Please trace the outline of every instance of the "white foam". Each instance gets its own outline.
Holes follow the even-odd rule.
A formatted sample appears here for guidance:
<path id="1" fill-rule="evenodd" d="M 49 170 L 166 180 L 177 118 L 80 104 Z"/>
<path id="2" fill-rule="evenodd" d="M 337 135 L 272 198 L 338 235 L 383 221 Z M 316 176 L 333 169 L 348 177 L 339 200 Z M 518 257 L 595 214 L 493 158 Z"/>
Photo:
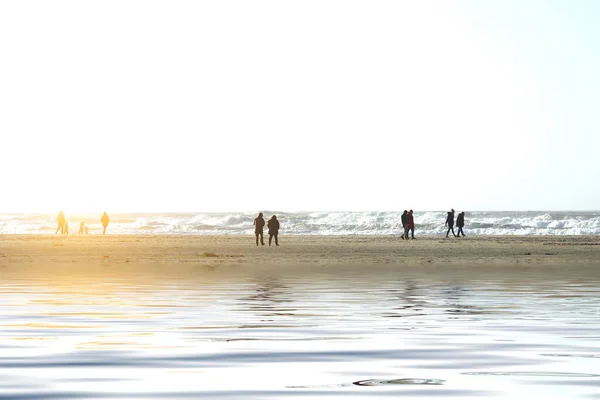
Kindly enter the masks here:
<path id="1" fill-rule="evenodd" d="M 600 234 L 600 212 L 467 212 L 464 231 L 469 235 L 593 235 Z M 165 213 L 119 214 L 112 215 L 108 233 L 133 234 L 253 234 L 253 223 L 256 213 Z M 331 212 L 297 212 L 293 213 L 264 211 L 266 220 L 275 213 L 280 221 L 282 234 L 353 235 L 384 235 L 401 234 L 401 211 Z M 56 229 L 55 215 L 39 214 L 0 214 L 0 233 L 9 234 L 53 234 Z M 447 215 L 445 211 L 415 212 L 415 234 L 420 235 L 445 235 L 444 223 Z M 76 233 L 80 221 L 84 219 L 92 234 L 102 232 L 98 215 L 67 215 L 72 234 Z"/>

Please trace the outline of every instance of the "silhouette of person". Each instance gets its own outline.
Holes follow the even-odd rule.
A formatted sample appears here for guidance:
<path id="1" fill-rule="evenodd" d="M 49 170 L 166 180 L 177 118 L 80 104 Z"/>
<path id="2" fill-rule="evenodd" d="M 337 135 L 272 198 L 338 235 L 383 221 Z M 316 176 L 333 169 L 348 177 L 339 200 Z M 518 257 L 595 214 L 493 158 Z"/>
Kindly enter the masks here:
<path id="1" fill-rule="evenodd" d="M 55 232 L 56 235 L 59 231 L 60 229 L 61 234 L 64 234 L 64 230 L 66 221 L 66 219 L 62 210 L 58 213 L 57 218 L 57 224 L 58 226 L 56 231 Z"/>
<path id="2" fill-rule="evenodd" d="M 458 214 L 456 221 L 456 225 L 458 229 L 457 231 L 457 235 L 459 238 L 462 233 L 463 238 L 465 235 L 463 231 L 464 223 L 465 212 L 462 212 Z"/>
<path id="3" fill-rule="evenodd" d="M 280 224 L 275 215 L 273 215 L 269 221 L 267 223 L 269 238 L 268 242 L 270 247 L 271 246 L 271 242 L 274 237 L 275 241 L 276 246 L 279 246 L 278 241 L 278 233 L 280 226 Z"/>
<path id="4" fill-rule="evenodd" d="M 408 239 L 408 211 L 406 210 L 405 209 L 401 217 L 401 222 L 403 230 L 403 232 L 401 238 L 402 239 Z"/>
<path id="5" fill-rule="evenodd" d="M 109 217 L 105 211 L 101 218 L 101 222 L 103 227 L 103 235 L 107 234 L 106 233 L 106 230 L 108 226 L 109 222 Z"/>
<path id="6" fill-rule="evenodd" d="M 408 239 L 408 235 L 410 231 L 411 234 L 411 239 L 415 239 L 414 234 L 414 227 L 415 229 L 414 221 L 413 210 L 411 209 L 408 213 L 408 228 L 405 233 L 405 238 Z"/>
<path id="7" fill-rule="evenodd" d="M 263 230 L 265 223 L 263 216 L 263 212 L 259 213 L 258 217 L 254 219 L 255 232 L 256 240 L 256 244 L 258 247 L 259 239 L 260 235 L 260 239 L 261 245 L 264 245 Z"/>
<path id="8" fill-rule="evenodd" d="M 83 234 L 87 233 L 86 232 L 85 222 L 83 221 L 81 221 L 80 224 L 78 235 Z"/>
<path id="9" fill-rule="evenodd" d="M 456 238 L 456 235 L 454 231 L 454 209 L 451 209 L 451 212 L 448 212 L 447 218 L 446 221 L 445 226 L 449 227 L 448 228 L 447 232 L 446 237 L 449 237 L 450 230 Z"/>

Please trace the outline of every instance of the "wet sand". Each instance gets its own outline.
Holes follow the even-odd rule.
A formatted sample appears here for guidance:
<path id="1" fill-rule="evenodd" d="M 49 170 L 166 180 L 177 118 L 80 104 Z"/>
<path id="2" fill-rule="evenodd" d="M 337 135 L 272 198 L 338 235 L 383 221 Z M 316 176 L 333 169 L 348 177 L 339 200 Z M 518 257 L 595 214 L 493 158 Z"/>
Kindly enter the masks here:
<path id="1" fill-rule="evenodd" d="M 464 239 L 425 237 L 406 242 L 394 237 L 346 237 L 281 236 L 281 247 L 255 247 L 252 236 L 28 236 L 0 235 L 0 399 L 189 398 L 241 399 L 358 398 L 482 399 L 497 398 L 591 399 L 599 392 L 599 349 L 600 241 L 595 237 L 470 237 Z"/>
<path id="2" fill-rule="evenodd" d="M 600 236 L 485 236 L 447 239 L 441 236 L 419 237 L 415 240 L 404 241 L 395 236 L 282 236 L 279 247 L 271 246 L 255 246 L 254 237 L 245 235 L 197 236 L 115 235 L 62 236 L 48 235 L 0 235 L 0 267 L 46 266 L 50 264 L 93 265 L 136 265 L 141 266 L 151 264 L 172 265 L 276 265 L 282 267 L 288 265 L 337 265 L 341 266 L 358 265 L 420 265 L 424 264 L 443 265 L 569 265 L 579 264 L 592 265 L 600 262 Z"/>

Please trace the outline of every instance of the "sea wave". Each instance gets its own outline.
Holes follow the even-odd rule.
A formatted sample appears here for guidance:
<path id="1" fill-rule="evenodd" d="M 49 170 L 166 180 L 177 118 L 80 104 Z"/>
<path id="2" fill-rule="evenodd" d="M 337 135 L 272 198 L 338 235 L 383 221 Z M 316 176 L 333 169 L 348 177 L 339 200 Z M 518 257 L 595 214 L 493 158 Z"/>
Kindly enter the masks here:
<path id="1" fill-rule="evenodd" d="M 493 212 L 465 211 L 465 231 L 469 235 L 593 235 L 600 234 L 600 211 L 581 212 L 570 211 L 558 212 L 530 211 L 497 211 Z M 127 234 L 186 234 L 195 235 L 218 234 L 252 234 L 256 212 L 238 212 L 230 213 L 166 213 L 112 214 L 108 233 Z M 345 235 L 395 235 L 401 232 L 401 211 L 382 211 L 346 212 L 342 211 L 296 212 L 264 211 L 266 219 L 275 213 L 280 221 L 282 234 Z M 55 215 L 43 214 L 0 214 L 0 234 L 53 234 L 56 229 Z M 440 235 L 445 234 L 444 222 L 447 215 L 445 211 L 415 212 L 415 230 L 417 235 Z M 98 215 L 76 214 L 67 216 L 70 226 L 70 234 L 77 234 L 80 221 L 85 221 L 91 234 L 101 233 L 102 229 Z"/>

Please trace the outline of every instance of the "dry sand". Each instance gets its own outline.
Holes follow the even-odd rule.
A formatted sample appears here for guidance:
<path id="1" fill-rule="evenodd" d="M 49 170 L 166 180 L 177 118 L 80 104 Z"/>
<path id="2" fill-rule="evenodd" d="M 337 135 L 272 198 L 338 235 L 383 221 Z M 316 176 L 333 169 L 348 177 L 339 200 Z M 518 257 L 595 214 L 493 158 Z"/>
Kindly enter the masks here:
<path id="1" fill-rule="evenodd" d="M 26 235 L 0 235 L 0 267 L 47 266 L 51 264 L 92 265 L 156 264 L 167 265 L 262 265 L 374 265 L 484 265 L 493 264 L 516 265 L 551 265 L 600 264 L 600 236 L 483 236 L 460 238 L 446 238 L 438 236 L 420 237 L 415 240 L 404 241 L 395 236 L 281 236 L 279 246 L 255 246 L 254 236 L 236 235 L 205 236 L 93 235 L 84 236 Z"/>

